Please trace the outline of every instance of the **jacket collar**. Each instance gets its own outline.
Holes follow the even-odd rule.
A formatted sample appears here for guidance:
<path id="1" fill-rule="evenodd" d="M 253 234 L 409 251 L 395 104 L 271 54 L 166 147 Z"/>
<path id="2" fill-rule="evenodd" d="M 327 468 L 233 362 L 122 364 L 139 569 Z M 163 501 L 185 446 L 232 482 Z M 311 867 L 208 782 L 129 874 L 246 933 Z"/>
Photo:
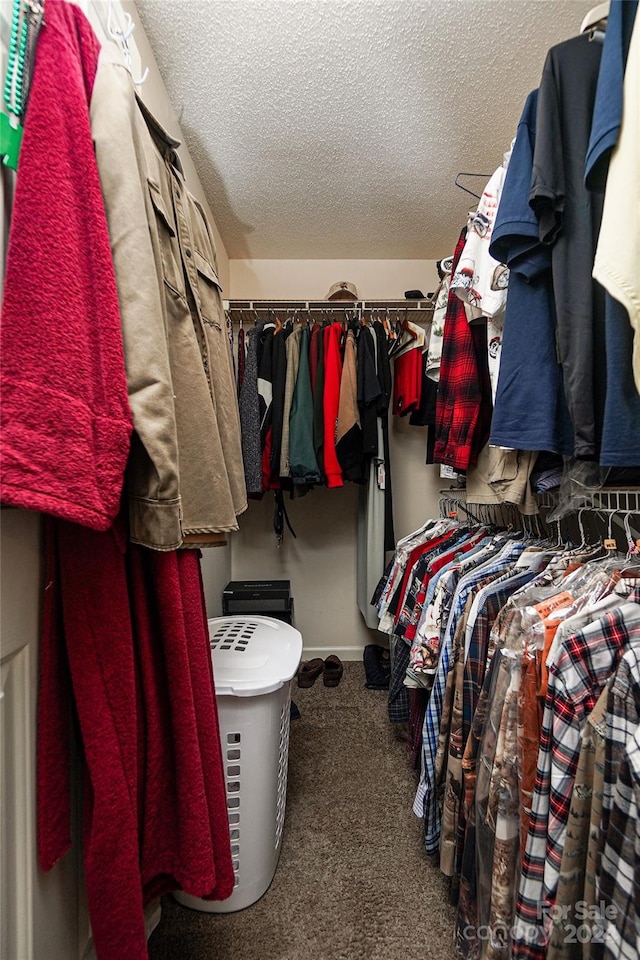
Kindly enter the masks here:
<path id="1" fill-rule="evenodd" d="M 136 100 L 152 137 L 160 152 L 169 159 L 173 166 L 177 168 L 182 175 L 183 169 L 177 150 L 182 142 L 169 134 L 150 111 L 136 91 Z"/>

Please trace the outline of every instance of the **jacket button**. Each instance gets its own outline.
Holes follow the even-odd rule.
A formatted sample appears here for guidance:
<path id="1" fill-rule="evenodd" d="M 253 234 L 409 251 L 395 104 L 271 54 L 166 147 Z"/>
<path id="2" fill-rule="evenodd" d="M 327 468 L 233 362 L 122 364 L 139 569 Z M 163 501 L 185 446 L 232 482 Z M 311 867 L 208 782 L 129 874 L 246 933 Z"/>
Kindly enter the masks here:
<path id="1" fill-rule="evenodd" d="M 186 256 L 190 258 L 191 256 L 191 252 L 190 248 L 186 248 L 185 251 Z"/>

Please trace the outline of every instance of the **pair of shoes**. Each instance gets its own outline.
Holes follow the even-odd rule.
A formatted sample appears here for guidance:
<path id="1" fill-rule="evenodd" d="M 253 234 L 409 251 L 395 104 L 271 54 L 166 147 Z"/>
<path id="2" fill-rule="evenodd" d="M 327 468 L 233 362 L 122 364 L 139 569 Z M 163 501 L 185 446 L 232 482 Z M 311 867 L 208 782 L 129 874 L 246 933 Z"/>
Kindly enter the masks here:
<path id="1" fill-rule="evenodd" d="M 312 687 L 319 675 L 323 673 L 323 682 L 326 687 L 336 687 L 339 683 L 343 673 L 343 666 L 339 658 L 335 655 L 331 655 L 323 661 L 321 658 L 315 658 L 308 661 L 303 661 L 300 666 L 297 677 L 298 683 L 298 687 L 305 688 Z"/>

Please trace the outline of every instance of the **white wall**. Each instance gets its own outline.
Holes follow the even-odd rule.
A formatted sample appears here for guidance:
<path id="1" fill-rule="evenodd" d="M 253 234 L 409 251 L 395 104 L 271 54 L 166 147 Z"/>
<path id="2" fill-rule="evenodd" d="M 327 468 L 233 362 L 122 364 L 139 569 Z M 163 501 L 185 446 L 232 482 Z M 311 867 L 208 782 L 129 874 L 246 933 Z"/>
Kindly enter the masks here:
<path id="1" fill-rule="evenodd" d="M 295 607 L 295 622 L 304 637 L 305 657 L 323 656 L 333 652 L 345 659 L 361 659 L 364 645 L 385 640 L 384 636 L 366 627 L 356 603 L 357 517 L 358 488 L 349 483 L 343 489 L 316 489 L 303 498 L 285 502 L 298 539 L 294 540 L 286 529 L 284 544 L 278 548 L 272 529 L 273 494 L 266 494 L 262 501 L 250 501 L 248 513 L 240 519 L 240 532 L 233 535 L 231 547 L 233 579 L 290 578 Z M 372 299 L 402 298 L 406 289 L 418 287 L 426 294 L 436 288 L 437 274 L 434 261 L 336 261 L 286 260 L 239 261 L 231 259 L 231 296 L 235 299 L 323 299 L 331 283 L 345 279 L 355 283 L 361 297 Z M 391 417 L 390 438 L 396 538 L 408 534 L 438 510 L 439 469 L 426 464 L 426 428 L 411 427 L 405 418 Z"/>
<path id="2" fill-rule="evenodd" d="M 324 299 L 333 283 L 345 280 L 355 284 L 360 297 L 366 299 L 403 299 L 405 291 L 419 289 L 426 295 L 435 289 L 437 278 L 434 261 L 424 260 L 272 260 L 241 260 L 232 259 L 230 263 L 231 293 L 232 298 L 267 299 Z"/>

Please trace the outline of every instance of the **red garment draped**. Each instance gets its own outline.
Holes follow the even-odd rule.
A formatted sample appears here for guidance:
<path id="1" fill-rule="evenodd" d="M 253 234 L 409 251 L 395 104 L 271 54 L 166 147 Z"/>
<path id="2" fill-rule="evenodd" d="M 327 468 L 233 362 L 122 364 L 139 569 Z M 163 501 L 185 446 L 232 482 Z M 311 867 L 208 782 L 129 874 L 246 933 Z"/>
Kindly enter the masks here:
<path id="1" fill-rule="evenodd" d="M 192 551 L 156 552 L 128 543 L 116 526 L 104 534 L 61 521 L 47 520 L 47 568 L 38 723 L 38 845 L 42 868 L 49 869 L 70 846 L 69 704 L 72 693 L 85 767 L 83 811 L 83 854 L 91 923 L 98 958 L 136 960 L 147 956 L 143 908 L 151 899 L 178 888 L 196 896 L 220 900 L 232 894 L 234 878 L 230 849 L 222 759 L 211 660 L 198 555 Z"/>

